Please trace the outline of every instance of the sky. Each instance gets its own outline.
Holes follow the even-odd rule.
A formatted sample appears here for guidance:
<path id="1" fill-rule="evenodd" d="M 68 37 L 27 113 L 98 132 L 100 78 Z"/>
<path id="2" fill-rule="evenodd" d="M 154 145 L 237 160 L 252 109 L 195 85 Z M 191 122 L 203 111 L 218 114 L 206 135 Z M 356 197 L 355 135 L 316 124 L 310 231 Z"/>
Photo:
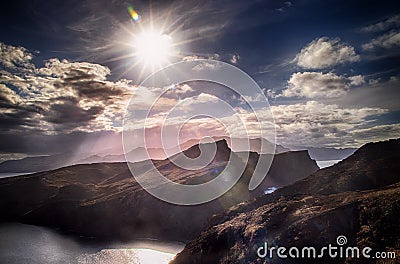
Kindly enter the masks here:
<path id="1" fill-rule="evenodd" d="M 264 94 L 271 106 L 257 109 L 263 113 L 272 113 L 275 122 L 276 142 L 288 146 L 333 147 L 359 147 L 365 143 L 400 137 L 400 4 L 396 1 L 234 1 L 122 1 L 118 0 L 24 1 L 16 0 L 3 3 L 0 9 L 0 152 L 1 159 L 66 152 L 118 152 L 125 111 L 129 102 L 135 111 L 142 111 L 142 102 L 155 101 L 156 107 L 146 127 L 151 147 L 158 147 L 163 118 L 171 108 L 179 104 L 180 114 L 172 122 L 182 122 L 192 110 L 211 109 L 224 122 L 225 128 L 216 121 L 206 117 L 198 117 L 186 122 L 180 136 L 185 139 L 223 133 L 228 128 L 235 129 L 237 122 L 234 117 L 244 118 L 251 135 L 255 135 L 252 113 L 245 101 L 259 102 Z M 225 86 L 210 82 L 193 81 L 180 84 L 169 90 L 157 101 L 157 95 L 166 87 L 144 87 L 139 84 L 150 74 L 170 64 L 195 59 L 210 59 L 229 63 L 241 69 L 258 83 L 262 94 L 238 95 Z M 235 113 L 220 111 L 218 103 L 221 99 L 231 105 Z M 134 20 L 128 10 L 129 5 L 140 15 L 138 21 Z M 212 63 L 203 65 L 212 69 Z"/>

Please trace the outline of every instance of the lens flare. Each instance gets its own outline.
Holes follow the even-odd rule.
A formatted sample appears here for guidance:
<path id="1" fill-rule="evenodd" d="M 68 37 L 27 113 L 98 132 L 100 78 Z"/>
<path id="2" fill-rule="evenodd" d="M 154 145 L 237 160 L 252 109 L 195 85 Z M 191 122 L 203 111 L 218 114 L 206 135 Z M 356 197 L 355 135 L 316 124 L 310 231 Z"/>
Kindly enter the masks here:
<path id="1" fill-rule="evenodd" d="M 128 6 L 128 11 L 134 21 L 137 22 L 140 20 L 140 17 L 138 13 L 134 10 L 132 6 Z"/>

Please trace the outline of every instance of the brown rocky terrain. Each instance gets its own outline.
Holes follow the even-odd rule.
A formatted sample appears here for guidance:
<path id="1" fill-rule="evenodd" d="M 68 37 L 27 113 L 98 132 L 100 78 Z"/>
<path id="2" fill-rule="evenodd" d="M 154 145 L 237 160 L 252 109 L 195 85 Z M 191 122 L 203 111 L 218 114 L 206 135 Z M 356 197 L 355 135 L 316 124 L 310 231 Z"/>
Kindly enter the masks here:
<path id="1" fill-rule="evenodd" d="M 311 160 L 306 151 L 280 153 L 275 156 L 269 174 L 260 187 L 249 193 L 248 184 L 258 157 L 257 153 L 250 153 L 250 160 L 239 182 L 228 193 L 213 201 L 205 204 L 194 206 L 182 206 L 172 205 L 157 199 L 150 195 L 137 184 L 125 163 L 105 163 L 78 165 L 71 166 L 51 171 L 22 176 L 0 179 L 0 222 L 18 222 L 46 226 L 58 229 L 64 232 L 97 239 L 112 240 L 127 240 L 135 238 L 152 238 L 182 241 L 188 241 L 198 235 L 212 215 L 221 212 L 238 203 L 262 195 L 265 189 L 271 186 L 285 186 L 305 177 L 318 169 L 315 161 Z M 231 152 L 225 141 L 218 141 L 217 146 L 217 155 L 211 163 L 203 169 L 195 171 L 187 171 L 179 168 L 167 160 L 152 161 L 158 170 L 166 177 L 176 182 L 187 184 L 192 184 L 207 181 L 216 176 L 215 169 L 220 170 L 224 168 L 230 155 L 236 158 L 236 154 Z M 195 157 L 199 155 L 199 145 L 190 148 L 183 153 L 190 157 Z M 139 162 L 133 165 L 144 174 L 149 170 L 147 162 Z"/>
<path id="2" fill-rule="evenodd" d="M 173 264 L 188 263 L 398 263 L 400 243 L 400 221 L 398 214 L 400 207 L 400 139 L 366 144 L 347 159 L 331 167 L 318 171 L 306 178 L 286 187 L 282 188 L 271 194 L 256 198 L 233 207 L 223 213 L 213 217 L 208 226 L 198 237 L 186 245 L 185 249 L 174 258 Z M 336 239 L 340 235 L 346 235 L 348 246 L 369 247 L 373 249 L 371 255 L 378 251 L 394 251 L 398 259 L 333 258 L 309 259 L 281 259 L 276 256 L 271 259 L 261 258 L 256 255 L 257 248 L 267 242 L 272 246 L 292 247 L 313 246 L 318 249 L 329 244 L 337 246 Z"/>

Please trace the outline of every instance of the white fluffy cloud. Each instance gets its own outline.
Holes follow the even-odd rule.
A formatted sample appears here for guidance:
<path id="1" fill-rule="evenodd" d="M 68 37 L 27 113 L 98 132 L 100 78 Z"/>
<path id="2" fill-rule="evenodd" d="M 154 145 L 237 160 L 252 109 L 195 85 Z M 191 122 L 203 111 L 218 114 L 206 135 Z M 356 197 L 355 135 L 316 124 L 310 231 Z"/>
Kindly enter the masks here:
<path id="1" fill-rule="evenodd" d="M 364 76 L 360 75 L 358 75 L 354 76 L 348 77 L 349 80 L 351 85 L 357 86 L 361 85 L 365 83 L 365 79 Z"/>
<path id="2" fill-rule="evenodd" d="M 3 44 L 5 43 L 0 42 L 0 64 L 5 67 L 11 69 L 20 68 L 20 70 L 26 70 L 33 69 L 34 67 L 32 63 L 30 62 L 33 57 L 33 54 L 25 48 L 23 47 L 17 47 L 9 45 Z"/>
<path id="3" fill-rule="evenodd" d="M 333 98 L 342 96 L 346 94 L 351 86 L 358 86 L 365 83 L 364 76 L 360 75 L 353 76 L 347 77 L 341 76 L 334 73 L 310 72 L 298 72 L 293 74 L 288 81 L 288 85 L 286 89 L 283 90 L 279 97 L 301 97 L 314 99 L 317 98 Z"/>
<path id="4" fill-rule="evenodd" d="M 183 83 L 185 84 L 180 84 L 174 85 L 167 90 L 167 94 L 182 95 L 186 95 L 186 94 L 194 92 L 194 90 L 189 84 Z"/>
<path id="5" fill-rule="evenodd" d="M 324 98 L 338 97 L 343 95 L 347 93 L 348 87 L 348 83 L 346 79 L 333 73 L 309 72 L 297 72 L 299 73 L 294 73 L 288 81 L 288 85 L 287 89 L 283 90 L 282 96 L 287 97 L 295 97 L 318 98 Z"/>
<path id="6" fill-rule="evenodd" d="M 326 37 L 322 37 L 314 40 L 301 50 L 296 56 L 295 60 L 298 66 L 308 69 L 322 69 L 334 66 L 338 64 L 342 64 L 348 62 L 355 62 L 360 60 L 360 56 L 356 54 L 354 47 L 344 43 L 340 42 L 340 38 L 330 39 Z"/>
<path id="7" fill-rule="evenodd" d="M 400 32 L 398 31 L 392 31 L 373 39 L 369 42 L 362 45 L 363 50 L 372 50 L 377 48 L 381 48 L 388 49 L 395 48 L 400 46 Z"/>

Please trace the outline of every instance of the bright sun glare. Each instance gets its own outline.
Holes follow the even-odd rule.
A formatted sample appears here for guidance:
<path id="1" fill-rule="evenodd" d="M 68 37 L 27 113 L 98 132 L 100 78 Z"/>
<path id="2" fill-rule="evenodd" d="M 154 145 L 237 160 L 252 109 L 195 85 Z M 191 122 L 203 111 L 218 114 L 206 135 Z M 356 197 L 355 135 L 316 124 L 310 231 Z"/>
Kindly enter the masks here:
<path id="1" fill-rule="evenodd" d="M 135 54 L 141 63 L 152 68 L 159 66 L 161 66 L 167 62 L 171 56 L 173 52 L 172 38 L 169 35 L 163 34 L 154 30 L 147 30 L 149 31 L 144 31 L 135 38 L 134 43 L 135 50 Z"/>

